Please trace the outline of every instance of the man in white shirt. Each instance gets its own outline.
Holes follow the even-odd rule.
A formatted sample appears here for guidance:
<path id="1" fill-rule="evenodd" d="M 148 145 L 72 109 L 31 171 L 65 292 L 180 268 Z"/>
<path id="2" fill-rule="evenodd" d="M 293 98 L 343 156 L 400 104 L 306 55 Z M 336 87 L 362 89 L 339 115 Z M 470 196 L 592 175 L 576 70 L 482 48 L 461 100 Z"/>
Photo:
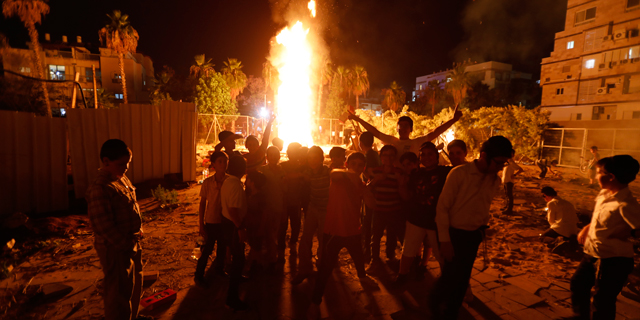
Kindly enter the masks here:
<path id="1" fill-rule="evenodd" d="M 627 185 L 635 180 L 640 168 L 639 162 L 629 155 L 617 155 L 598 160 L 595 165 L 596 173 L 595 178 L 602 189 L 597 197 L 591 223 L 583 228 L 578 235 L 578 242 L 584 245 L 585 256 L 575 272 L 571 280 L 572 306 L 579 319 L 590 319 L 591 313 L 591 290 L 594 285 L 597 289 L 593 299 L 593 319 L 615 319 L 617 297 L 625 285 L 634 267 L 634 247 L 629 238 L 633 237 L 637 238 L 640 234 L 640 206 Z"/>
<path id="2" fill-rule="evenodd" d="M 239 286 L 242 279 L 242 273 L 244 266 L 245 257 L 244 253 L 246 236 L 246 230 L 243 224 L 243 221 L 247 211 L 247 200 L 243 185 L 240 179 L 243 177 L 246 171 L 246 160 L 241 156 L 232 156 L 229 161 L 227 172 L 229 176 L 222 185 L 220 192 L 223 220 L 228 237 L 227 239 L 232 257 L 229 288 L 226 303 L 229 307 L 235 310 L 245 310 L 249 308 L 239 297 Z"/>
<path id="3" fill-rule="evenodd" d="M 553 238 L 562 237 L 566 239 L 577 235 L 578 231 L 577 225 L 578 219 L 574 206 L 570 202 L 559 197 L 553 188 L 548 186 L 541 189 L 544 198 L 547 203 L 547 219 L 551 227 L 543 233 L 540 237 L 549 237 Z"/>
<path id="4" fill-rule="evenodd" d="M 370 132 L 385 145 L 391 145 L 395 146 L 398 152 L 397 155 L 397 160 L 406 152 L 412 152 L 417 155 L 422 144 L 426 142 L 430 142 L 445 132 L 462 117 L 462 111 L 458 111 L 458 106 L 456 106 L 452 119 L 444 123 L 426 135 L 412 139 L 410 137 L 413 130 L 413 120 L 407 116 L 403 116 L 398 119 L 397 128 L 399 138 L 394 136 L 388 135 L 381 132 L 372 125 L 352 113 L 349 114 L 349 119 L 354 120 L 363 125 L 366 130 Z"/>
<path id="5" fill-rule="evenodd" d="M 430 300 L 433 319 L 457 319 L 458 312 L 466 293 L 474 262 L 488 222 L 491 203 L 500 186 L 500 180 L 497 175 L 511 157 L 513 148 L 511 143 L 507 138 L 500 136 L 495 136 L 490 138 L 482 144 L 480 157 L 470 163 L 458 166 L 452 169 L 447 178 L 439 198 L 436 213 L 436 221 L 441 255 L 445 262 L 441 276 L 436 283 Z"/>
<path id="6" fill-rule="evenodd" d="M 524 171 L 512 158 L 509 160 L 502 173 L 502 181 L 504 188 L 508 201 L 506 208 L 503 212 L 503 214 L 512 215 L 514 197 L 513 196 L 513 186 L 514 188 L 513 178 L 519 174 Z M 512 152 L 512 157 L 516 153 Z"/>

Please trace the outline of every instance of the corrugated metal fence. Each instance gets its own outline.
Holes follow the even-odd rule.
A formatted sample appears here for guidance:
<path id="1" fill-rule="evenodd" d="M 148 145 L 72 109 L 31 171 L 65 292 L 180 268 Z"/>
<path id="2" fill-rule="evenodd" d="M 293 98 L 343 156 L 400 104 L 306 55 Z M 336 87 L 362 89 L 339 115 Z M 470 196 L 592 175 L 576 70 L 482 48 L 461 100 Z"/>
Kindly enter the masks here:
<path id="1" fill-rule="evenodd" d="M 62 210 L 68 208 L 67 181 L 67 139 L 66 120 L 62 118 L 54 118 L 38 117 L 30 113 L 6 111 L 0 111 L 0 214 L 7 214 L 15 212 L 42 212 Z"/>
<path id="2" fill-rule="evenodd" d="M 116 109 L 67 109 L 67 118 L 55 118 L 37 117 L 30 113 L 5 111 L 0 111 L 0 214 L 6 214 L 15 212 L 38 213 L 68 209 L 67 149 L 70 153 L 76 198 L 83 197 L 88 186 L 95 178 L 100 167 L 99 150 L 105 141 L 112 138 L 123 139 L 132 150 L 133 157 L 127 176 L 135 183 L 164 178 L 165 173 L 182 173 L 183 181 L 192 181 L 196 179 L 195 162 L 196 110 L 194 104 L 164 101 L 161 106 L 141 105 L 124 105 Z"/>
<path id="3" fill-rule="evenodd" d="M 165 174 L 182 172 L 184 181 L 195 181 L 195 154 L 196 112 L 194 104 L 168 101 L 164 101 L 160 106 L 128 104 L 116 109 L 70 109 L 67 113 L 69 124 L 70 148 L 76 197 L 83 197 L 88 186 L 95 178 L 100 165 L 99 152 L 101 146 L 106 140 L 116 138 L 125 141 L 134 154 L 127 175 L 134 184 L 153 179 L 162 179 Z"/>

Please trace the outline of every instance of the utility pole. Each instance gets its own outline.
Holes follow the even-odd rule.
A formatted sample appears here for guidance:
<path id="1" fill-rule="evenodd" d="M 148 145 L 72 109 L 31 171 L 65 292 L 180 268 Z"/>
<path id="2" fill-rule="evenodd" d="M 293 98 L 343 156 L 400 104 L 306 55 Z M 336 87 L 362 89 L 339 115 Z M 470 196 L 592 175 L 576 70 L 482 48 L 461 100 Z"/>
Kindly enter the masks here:
<path id="1" fill-rule="evenodd" d="M 98 106 L 98 102 L 97 83 L 96 75 L 95 64 L 92 64 L 93 83 L 93 90 L 94 102 L 94 106 L 97 110 Z"/>
<path id="2" fill-rule="evenodd" d="M 72 101 L 71 108 L 75 108 L 76 106 L 77 88 L 74 82 L 73 86 Z M 78 72 L 75 73 L 75 77 L 74 79 L 76 83 L 78 83 L 80 74 Z"/>

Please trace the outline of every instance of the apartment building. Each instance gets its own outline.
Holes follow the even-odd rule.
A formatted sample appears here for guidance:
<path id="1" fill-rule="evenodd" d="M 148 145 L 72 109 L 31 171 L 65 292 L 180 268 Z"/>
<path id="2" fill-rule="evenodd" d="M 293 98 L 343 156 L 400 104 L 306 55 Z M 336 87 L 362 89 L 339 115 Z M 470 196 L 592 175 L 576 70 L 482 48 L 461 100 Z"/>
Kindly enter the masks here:
<path id="1" fill-rule="evenodd" d="M 511 64 L 493 61 L 470 64 L 465 68 L 465 72 L 469 75 L 473 82 L 479 81 L 489 86 L 489 88 L 507 89 L 512 82 L 521 79 L 531 81 L 532 75 L 524 72 L 514 71 Z M 428 87 L 429 82 L 435 81 L 441 89 L 445 89 L 445 85 L 451 78 L 452 70 L 447 70 L 427 75 L 421 76 L 416 78 L 416 85 L 413 94 L 414 100 L 417 91 L 424 90 Z"/>
<path id="2" fill-rule="evenodd" d="M 85 99 L 90 100 L 93 96 L 93 87 L 94 67 L 97 87 L 110 94 L 116 103 L 122 102 L 123 95 L 118 55 L 110 49 L 99 47 L 93 47 L 89 44 L 83 43 L 81 37 L 77 37 L 75 43 L 68 42 L 67 36 L 63 36 L 61 41 L 51 41 L 49 34 L 45 34 L 45 41 L 41 42 L 42 49 L 43 67 L 48 80 L 74 80 L 76 73 L 79 74 L 79 82 L 85 94 Z M 149 103 L 149 94 L 154 84 L 154 70 L 151 58 L 140 53 L 127 53 L 124 60 L 124 69 L 126 78 L 128 98 L 130 103 Z M 10 48 L 2 51 L 4 68 L 31 76 L 37 76 L 33 65 L 31 49 Z M 53 108 L 64 108 L 70 106 L 72 86 L 68 85 L 47 85 L 53 89 L 50 93 L 50 100 Z"/>
<path id="3" fill-rule="evenodd" d="M 542 97 L 542 106 L 551 112 L 550 121 L 573 127 L 616 127 L 616 121 L 640 120 L 640 0 L 568 0 L 564 31 L 556 33 L 554 50 L 549 57 L 542 60 L 541 75 Z"/>

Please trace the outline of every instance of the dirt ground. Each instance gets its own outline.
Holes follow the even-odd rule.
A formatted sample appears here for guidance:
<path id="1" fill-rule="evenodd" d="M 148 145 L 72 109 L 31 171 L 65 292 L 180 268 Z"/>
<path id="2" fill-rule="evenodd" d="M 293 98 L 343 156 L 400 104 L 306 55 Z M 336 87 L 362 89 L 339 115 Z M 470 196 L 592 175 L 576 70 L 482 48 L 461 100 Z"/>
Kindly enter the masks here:
<path id="1" fill-rule="evenodd" d="M 465 304 L 460 319 L 550 319 L 570 315 L 568 282 L 578 263 L 579 254 L 554 255 L 546 244 L 539 241 L 538 235 L 547 228 L 545 203 L 538 190 L 545 185 L 553 186 L 562 197 L 574 203 L 583 224 L 589 221 L 597 189 L 585 185 L 586 179 L 573 169 L 558 169 L 562 177 L 549 177 L 542 181 L 537 179 L 538 169 L 532 166 L 525 166 L 525 173 L 517 178 L 515 189 L 515 215 L 505 216 L 499 212 L 505 202 L 501 195 L 494 200 L 487 241 L 486 270 L 482 245 L 479 252 L 471 282 L 474 298 Z M 197 215 L 200 185 L 192 185 L 179 192 L 180 205 L 172 210 L 162 209 L 156 201 L 149 198 L 140 201 L 143 212 L 143 262 L 145 272 L 159 271 L 159 279 L 145 283 L 143 298 L 169 288 L 177 292 L 177 300 L 171 304 L 142 312 L 158 319 L 303 319 L 310 302 L 313 278 L 293 287 L 289 281 L 296 275 L 296 259 L 290 259 L 275 272 L 259 274 L 241 286 L 243 298 L 251 307 L 250 311 L 234 313 L 224 305 L 228 280 L 212 274 L 205 275 L 213 285 L 207 290 L 192 285 L 195 260 L 192 256 L 197 240 Z M 19 243 L 8 253 L 19 261 L 0 283 L 0 314 L 2 319 L 102 319 L 102 271 L 92 243 L 93 237 L 85 216 L 71 216 L 48 221 L 65 225 L 63 235 L 47 239 L 29 240 Z M 369 275 L 373 281 L 360 283 L 349 255 L 343 249 L 339 265 L 328 284 L 322 308 L 323 317 L 333 319 L 425 319 L 429 291 L 440 272 L 436 261 L 429 261 L 429 272 L 424 280 L 411 282 L 401 289 L 392 285 L 398 266 L 391 264 Z M 619 298 L 618 319 L 640 319 L 640 271 L 637 267 Z M 61 297 L 46 297 L 40 293 L 52 284 L 63 284 L 72 287 L 72 291 Z M 633 182 L 632 190 L 636 196 L 640 195 L 640 182 Z"/>

